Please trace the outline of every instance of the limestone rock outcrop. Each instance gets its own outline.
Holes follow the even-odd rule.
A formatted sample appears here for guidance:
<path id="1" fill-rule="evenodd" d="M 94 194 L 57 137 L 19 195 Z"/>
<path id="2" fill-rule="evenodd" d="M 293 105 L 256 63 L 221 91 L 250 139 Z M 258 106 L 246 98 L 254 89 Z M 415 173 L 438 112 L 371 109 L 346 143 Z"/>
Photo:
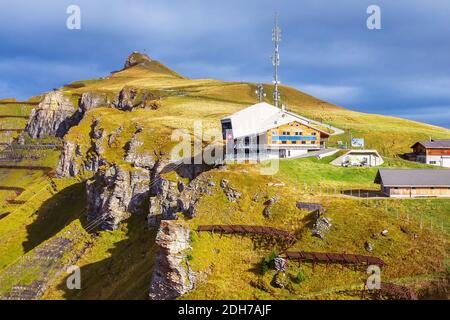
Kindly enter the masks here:
<path id="1" fill-rule="evenodd" d="M 113 101 L 112 106 L 120 110 L 127 111 L 132 111 L 136 109 L 148 109 L 155 110 L 159 108 L 159 103 L 160 97 L 148 90 L 135 88 L 126 86 L 119 93 L 116 99 Z"/>
<path id="2" fill-rule="evenodd" d="M 71 101 L 60 91 L 53 91 L 45 95 L 42 101 L 37 108 L 33 109 L 25 129 L 25 132 L 32 138 L 42 138 L 50 136 L 63 137 L 71 127 L 74 121 L 73 117 L 76 112 L 76 109 Z"/>
<path id="3" fill-rule="evenodd" d="M 132 163 L 135 167 L 148 168 L 150 169 L 154 167 L 155 161 L 153 157 L 148 150 L 141 150 L 141 148 L 144 144 L 140 137 L 140 135 L 144 128 L 137 128 L 136 132 L 133 135 L 131 139 L 126 145 L 126 149 L 125 162 Z"/>
<path id="4" fill-rule="evenodd" d="M 205 194 L 211 194 L 215 183 L 212 183 L 202 176 L 183 176 L 192 180 L 187 184 L 181 181 L 176 182 L 167 180 L 163 176 L 163 171 L 172 169 L 166 169 L 169 165 L 160 162 L 156 164 L 151 174 L 151 181 L 149 213 L 147 218 L 149 228 L 153 228 L 158 227 L 161 220 L 177 220 L 177 213 L 182 213 L 190 219 L 196 215 L 195 207 L 200 198 Z M 183 173 L 197 174 L 199 170 L 207 171 L 208 167 L 201 165 L 185 165 L 177 168 L 177 173 L 182 176 Z"/>
<path id="5" fill-rule="evenodd" d="M 330 219 L 323 216 L 318 212 L 314 214 L 314 222 L 312 228 L 312 235 L 321 239 L 324 239 L 326 234 L 330 229 L 332 225 Z"/>
<path id="6" fill-rule="evenodd" d="M 130 171 L 123 169 L 118 165 L 114 165 L 104 170 L 98 170 L 93 179 L 87 182 L 87 189 L 88 207 L 87 214 L 89 223 L 98 225 L 102 230 L 115 230 L 118 226 L 120 222 L 126 219 L 132 214 L 143 212 L 143 208 L 148 200 L 150 179 L 148 170 L 136 168 L 135 170 Z"/>
<path id="7" fill-rule="evenodd" d="M 83 152 L 82 147 L 74 142 L 68 140 L 64 141 L 63 150 L 60 157 L 56 171 L 59 177 L 72 177 L 84 172 L 89 171 L 96 172 L 100 167 L 109 163 L 101 156 L 105 149 L 111 138 L 111 136 L 107 137 L 107 133 L 105 131 L 100 125 L 98 121 L 93 121 L 90 134 L 91 140 L 91 145 L 87 151 Z M 121 134 L 116 131 L 114 134 Z"/>
<path id="8" fill-rule="evenodd" d="M 191 248 L 189 241 L 190 230 L 178 222 L 174 221 L 162 221 L 157 234 L 156 243 L 160 247 L 155 260 L 154 268 L 150 285 L 149 299 L 154 300 L 172 300 L 194 289 L 196 279 L 195 275 L 190 266 L 187 257 L 188 253 Z"/>
<path id="9" fill-rule="evenodd" d="M 80 113 L 80 117 L 82 118 L 86 112 L 95 108 L 103 106 L 109 106 L 111 102 L 110 102 L 108 97 L 106 93 L 94 92 L 84 92 L 81 97 L 79 101 L 79 108 L 78 112 Z"/>
<path id="10" fill-rule="evenodd" d="M 80 146 L 70 141 L 64 141 L 63 150 L 60 157 L 57 168 L 57 175 L 60 177 L 74 177 L 80 173 L 80 165 L 79 160 L 81 160 L 82 155 Z"/>
<path id="11" fill-rule="evenodd" d="M 141 53 L 136 51 L 135 51 L 131 53 L 127 58 L 124 65 L 124 69 L 126 69 L 146 62 L 150 62 L 152 61 L 150 57 L 146 54 Z"/>

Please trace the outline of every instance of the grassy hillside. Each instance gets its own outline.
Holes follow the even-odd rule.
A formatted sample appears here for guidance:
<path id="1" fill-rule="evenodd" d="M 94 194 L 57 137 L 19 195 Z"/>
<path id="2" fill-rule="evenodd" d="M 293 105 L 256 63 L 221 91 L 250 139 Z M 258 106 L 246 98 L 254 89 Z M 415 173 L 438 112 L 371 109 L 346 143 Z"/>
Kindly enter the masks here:
<path id="1" fill-rule="evenodd" d="M 383 273 L 385 280 L 419 287 L 448 273 L 448 248 L 450 199 L 386 200 L 349 197 L 339 193 L 346 190 L 375 190 L 379 188 L 373 182 L 377 168 L 343 168 L 329 165 L 337 155 L 320 160 L 314 158 L 281 160 L 277 174 L 270 176 L 260 175 L 260 165 L 230 165 L 224 170 L 216 169 L 202 174 L 215 182 L 214 191 L 200 200 L 195 218 L 187 222 L 193 231 L 201 224 L 257 224 L 281 228 L 295 233 L 299 239 L 293 248 L 298 250 L 329 251 L 367 254 L 364 248 L 365 241 L 371 241 L 375 247 L 371 255 L 384 258 L 388 265 Z M 36 248 L 71 228 L 83 234 L 80 241 L 89 246 L 76 264 L 81 267 L 85 286 L 80 292 L 64 289 L 65 275 L 61 274 L 44 296 L 48 299 L 143 299 L 147 297 L 155 250 L 154 233 L 147 230 L 144 216 L 134 216 L 115 232 L 87 233 L 84 212 L 86 205 L 84 180 L 78 179 L 49 179 L 43 170 L 0 169 L 0 201 L 0 238 L 3 244 L 0 248 L 0 277 L 26 254 L 32 254 Z M 122 127 L 122 133 L 110 147 L 105 141 L 103 156 L 110 163 L 124 164 L 125 146 L 138 127 L 142 127 L 143 149 L 166 159 L 175 142 L 170 140 L 174 128 L 186 129 L 192 133 L 195 121 L 201 121 L 204 129 L 220 129 L 220 118 L 256 103 L 255 84 L 217 81 L 209 79 L 191 80 L 180 75 L 156 61 L 151 61 L 122 70 L 102 79 L 76 81 L 61 88 L 75 103 L 83 92 L 103 92 L 113 99 L 124 86 L 150 90 L 162 98 L 158 110 L 121 111 L 105 106 L 89 111 L 79 125 L 72 128 L 64 138 L 79 145 L 84 155 L 92 147 L 91 132 L 94 121 L 109 134 Z M 261 273 L 261 260 L 279 246 L 275 243 L 267 243 L 260 238 L 209 235 L 192 232 L 193 248 L 190 256 L 193 269 L 206 276 L 196 290 L 185 297 L 195 299 L 242 299 L 356 298 L 354 291 L 366 277 L 365 270 L 355 270 L 333 266 L 327 267 L 291 264 L 288 269 L 289 285 L 284 289 L 276 289 L 272 284 L 273 272 Z M 355 112 L 328 103 L 292 88 L 282 87 L 283 99 L 291 111 L 345 129 L 355 137 L 364 137 L 368 148 L 377 149 L 386 158 L 383 167 L 427 167 L 399 159 L 397 154 L 407 152 L 415 141 L 430 138 L 450 138 L 450 130 L 403 119 Z M 324 241 L 311 236 L 311 216 L 295 207 L 297 201 L 322 202 L 333 225 Z M 26 118 L 15 117 L 29 114 L 31 107 L 20 104 L 4 104 L 0 102 L 0 122 L 3 128 L 25 128 Z M 39 160 L 25 160 L 14 165 L 56 167 L 59 151 L 47 151 Z M 219 186 L 224 177 L 243 195 L 236 203 L 230 203 Z M 270 218 L 263 216 L 266 201 L 275 196 L 280 197 L 272 207 Z M 348 142 L 349 133 L 331 138 L 331 144 L 341 141 Z M 9 187 L 24 189 L 18 197 Z M 390 232 L 387 238 L 379 235 L 385 228 Z M 24 201 L 20 204 L 7 203 L 11 199 Z M 2 139 L 14 138 L 0 132 Z M 272 86 L 265 85 L 267 93 Z"/>

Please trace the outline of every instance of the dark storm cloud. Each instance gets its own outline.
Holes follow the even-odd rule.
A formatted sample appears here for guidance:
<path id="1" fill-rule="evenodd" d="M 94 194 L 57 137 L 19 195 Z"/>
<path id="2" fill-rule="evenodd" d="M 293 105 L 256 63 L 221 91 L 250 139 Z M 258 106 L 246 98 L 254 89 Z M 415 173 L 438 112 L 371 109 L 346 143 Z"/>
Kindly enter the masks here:
<path id="1" fill-rule="evenodd" d="M 333 2 L 324 0 L 284 1 L 115 1 L 60 1 L 40 0 L 5 2 L 0 3 L 0 96 L 14 96 L 25 98 L 75 80 L 102 76 L 121 67 L 125 56 L 132 50 L 146 50 L 148 54 L 189 77 L 264 82 L 271 82 L 271 32 L 274 10 L 279 12 L 283 34 L 281 64 L 282 82 L 332 102 L 355 110 L 396 115 L 443 126 L 450 127 L 450 38 L 450 1 L 403 0 L 389 1 L 344 0 Z M 66 30 L 66 7 L 71 4 L 80 5 L 82 15 L 82 29 L 75 31 Z M 366 8 L 371 4 L 380 5 L 382 12 L 382 30 L 371 31 L 366 28 Z"/>

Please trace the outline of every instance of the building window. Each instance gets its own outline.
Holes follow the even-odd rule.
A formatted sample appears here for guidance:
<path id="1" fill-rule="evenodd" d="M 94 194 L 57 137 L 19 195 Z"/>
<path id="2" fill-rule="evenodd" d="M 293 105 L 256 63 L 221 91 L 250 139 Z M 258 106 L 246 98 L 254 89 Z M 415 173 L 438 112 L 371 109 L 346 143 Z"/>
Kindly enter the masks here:
<path id="1" fill-rule="evenodd" d="M 315 136 L 316 136 L 316 132 L 312 132 L 312 135 Z"/>
<path id="2" fill-rule="evenodd" d="M 306 141 L 302 141 L 302 144 L 306 144 Z"/>
<path id="3" fill-rule="evenodd" d="M 277 135 L 277 132 L 276 131 L 272 131 L 272 135 Z"/>
<path id="4" fill-rule="evenodd" d="M 294 144 L 297 144 L 297 141 L 293 141 L 290 143 Z"/>
<path id="5" fill-rule="evenodd" d="M 316 144 L 316 140 L 312 140 L 311 143 L 312 144 Z"/>
<path id="6" fill-rule="evenodd" d="M 429 161 L 429 164 L 435 165 L 437 162 L 435 161 Z"/>
<path id="7" fill-rule="evenodd" d="M 287 144 L 287 141 L 284 140 L 283 142 L 282 140 L 282 144 Z"/>

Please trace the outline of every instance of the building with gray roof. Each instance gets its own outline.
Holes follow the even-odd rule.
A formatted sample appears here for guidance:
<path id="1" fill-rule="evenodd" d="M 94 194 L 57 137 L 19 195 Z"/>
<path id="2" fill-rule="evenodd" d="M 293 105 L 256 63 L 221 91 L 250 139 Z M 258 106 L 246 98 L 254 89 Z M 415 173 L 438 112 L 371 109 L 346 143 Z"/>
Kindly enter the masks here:
<path id="1" fill-rule="evenodd" d="M 374 182 L 381 185 L 381 191 L 386 195 L 390 197 L 406 198 L 425 197 L 450 197 L 450 170 L 444 169 L 380 169 L 377 174 Z"/>

